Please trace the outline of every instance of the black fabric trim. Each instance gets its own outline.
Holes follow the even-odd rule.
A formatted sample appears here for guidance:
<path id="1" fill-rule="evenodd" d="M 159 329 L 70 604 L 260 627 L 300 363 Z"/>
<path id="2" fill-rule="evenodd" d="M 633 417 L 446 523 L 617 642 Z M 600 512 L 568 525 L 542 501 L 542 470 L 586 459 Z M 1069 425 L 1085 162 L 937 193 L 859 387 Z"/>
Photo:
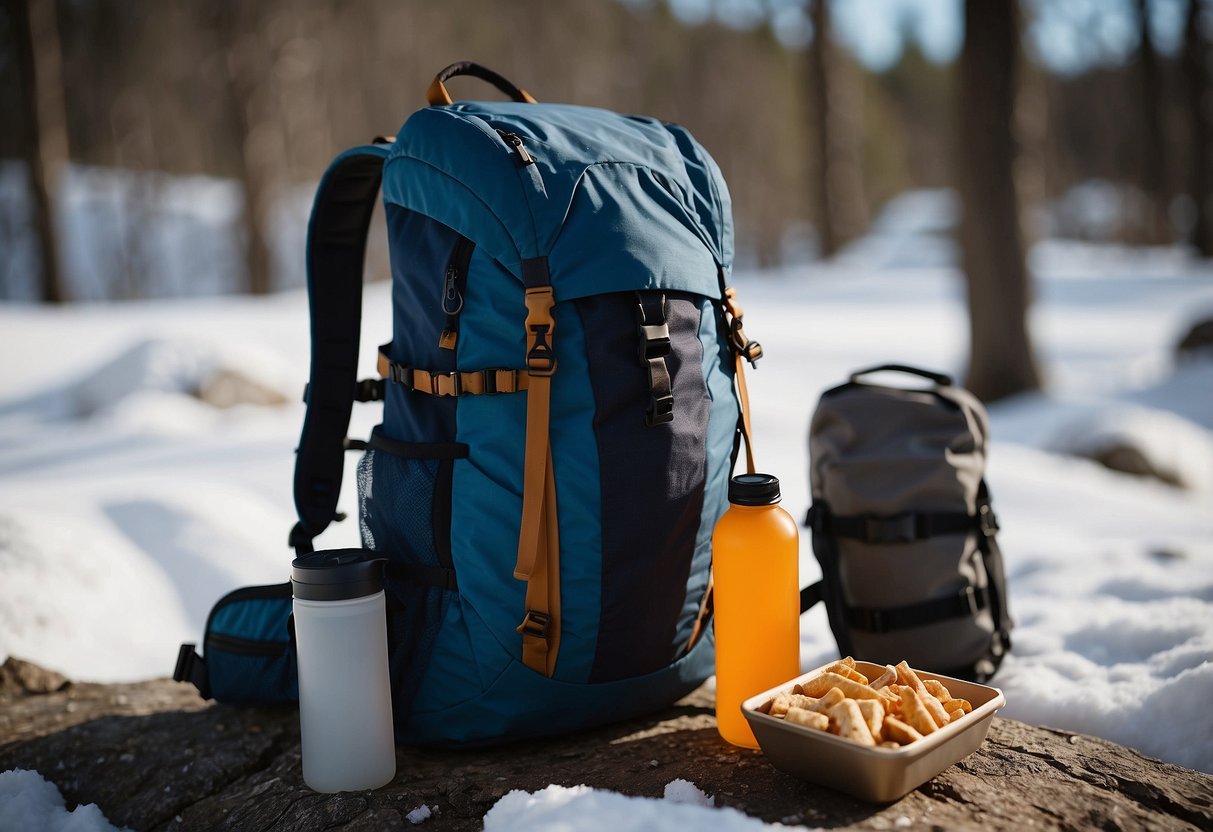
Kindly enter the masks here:
<path id="1" fill-rule="evenodd" d="M 954 595 L 890 608 L 866 608 L 847 606 L 846 611 L 847 624 L 854 629 L 871 633 L 880 633 L 923 626 L 956 618 L 973 617 L 990 605 L 985 589 L 966 587 Z"/>
<path id="2" fill-rule="evenodd" d="M 448 566 L 435 567 L 421 564 L 391 560 L 387 568 L 389 575 L 394 578 L 403 578 L 412 582 L 456 592 L 458 588 L 455 570 Z"/>
<path id="3" fill-rule="evenodd" d="M 413 459 L 430 459 L 449 460 L 467 458 L 469 454 L 469 446 L 465 443 L 422 443 L 404 442 L 385 436 L 377 425 L 366 443 L 367 449 L 382 451 L 396 456 Z"/>
<path id="4" fill-rule="evenodd" d="M 454 580 L 453 563 L 450 539 L 451 535 L 453 478 L 454 459 L 444 459 L 439 462 L 434 485 L 431 507 L 433 541 L 436 554 L 441 565 L 451 572 L 452 585 Z"/>
<path id="5" fill-rule="evenodd" d="M 208 657 L 211 650 L 215 649 L 224 652 L 248 656 L 271 656 L 275 657 L 283 655 L 290 646 L 290 639 L 279 641 L 266 641 L 237 637 L 222 633 L 212 632 L 205 636 L 205 647 Z"/>
<path id="6" fill-rule="evenodd" d="M 547 257 L 538 257 L 522 260 L 522 274 L 524 286 L 528 289 L 542 287 L 551 285 Z"/>

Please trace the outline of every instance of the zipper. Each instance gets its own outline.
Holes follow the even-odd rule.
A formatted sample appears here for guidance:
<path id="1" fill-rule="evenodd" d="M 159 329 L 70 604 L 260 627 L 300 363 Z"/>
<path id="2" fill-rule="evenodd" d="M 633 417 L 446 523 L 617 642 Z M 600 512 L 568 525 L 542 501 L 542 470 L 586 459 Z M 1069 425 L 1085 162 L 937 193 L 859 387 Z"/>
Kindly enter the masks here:
<path id="1" fill-rule="evenodd" d="M 208 656 L 211 649 L 215 649 L 225 652 L 239 655 L 252 656 L 279 657 L 285 654 L 289 646 L 289 641 L 259 641 L 241 638 L 219 633 L 209 633 L 205 640 L 205 651 Z"/>
<path id="2" fill-rule="evenodd" d="M 516 134 L 498 128 L 494 128 L 506 144 L 511 146 L 519 161 L 524 166 L 536 163 L 534 158 L 529 154 L 524 145 L 521 137 Z"/>
<path id="3" fill-rule="evenodd" d="M 439 340 L 439 348 L 453 350 L 457 342 L 459 321 L 459 315 L 463 307 L 470 260 L 476 244 L 461 235 L 456 241 L 445 270 L 441 303 L 443 311 L 446 315 L 446 321 Z"/>

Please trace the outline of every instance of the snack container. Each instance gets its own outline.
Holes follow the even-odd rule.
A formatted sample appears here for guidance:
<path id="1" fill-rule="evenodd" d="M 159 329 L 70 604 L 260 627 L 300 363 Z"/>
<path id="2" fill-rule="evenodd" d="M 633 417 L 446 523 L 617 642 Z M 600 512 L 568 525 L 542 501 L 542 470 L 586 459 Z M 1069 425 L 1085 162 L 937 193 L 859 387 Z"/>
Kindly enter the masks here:
<path id="1" fill-rule="evenodd" d="M 915 669 L 921 679 L 938 679 L 953 697 L 968 700 L 973 708 L 972 712 L 920 740 L 898 748 L 873 748 L 862 746 L 829 733 L 786 722 L 761 712 L 759 708 L 781 692 L 790 692 L 794 686 L 822 672 L 823 666 L 745 700 L 741 707 L 763 752 L 775 767 L 798 778 L 835 789 L 869 802 L 884 803 L 895 801 L 976 750 L 984 739 L 995 713 L 1006 704 L 1002 691 L 995 688 Z M 855 668 L 870 679 L 884 672 L 884 665 L 856 661 Z"/>

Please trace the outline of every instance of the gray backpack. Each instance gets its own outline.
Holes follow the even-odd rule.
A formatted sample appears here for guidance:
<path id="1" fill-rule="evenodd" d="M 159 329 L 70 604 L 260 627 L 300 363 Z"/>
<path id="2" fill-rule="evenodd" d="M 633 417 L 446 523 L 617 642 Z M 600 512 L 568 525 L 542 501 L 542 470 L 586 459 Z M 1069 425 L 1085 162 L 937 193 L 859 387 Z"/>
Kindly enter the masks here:
<path id="1" fill-rule="evenodd" d="M 811 506 L 806 520 L 824 579 L 802 591 L 802 609 L 823 599 L 840 653 L 883 664 L 907 660 L 911 666 L 980 682 L 992 677 L 1010 646 L 1005 577 L 995 534 L 998 528 L 984 479 L 989 420 L 980 401 L 945 375 L 901 365 L 882 365 L 853 373 L 849 381 L 822 394 L 809 431 Z M 877 372 L 909 373 L 931 383 L 911 389 L 881 386 L 861 379 Z"/>

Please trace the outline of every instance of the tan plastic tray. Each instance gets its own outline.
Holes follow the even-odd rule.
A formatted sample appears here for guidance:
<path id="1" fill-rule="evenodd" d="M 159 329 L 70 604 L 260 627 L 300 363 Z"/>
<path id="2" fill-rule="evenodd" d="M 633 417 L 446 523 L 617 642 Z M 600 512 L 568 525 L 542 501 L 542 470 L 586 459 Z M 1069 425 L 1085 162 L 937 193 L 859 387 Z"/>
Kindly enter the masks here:
<path id="1" fill-rule="evenodd" d="M 830 787 L 870 802 L 883 803 L 895 801 L 970 754 L 981 745 L 995 712 L 1005 705 L 1003 693 L 996 688 L 917 670 L 922 679 L 938 679 L 954 697 L 968 700 L 973 706 L 972 712 L 922 739 L 898 748 L 868 748 L 828 733 L 789 723 L 756 710 L 777 695 L 821 672 L 824 666 L 748 699 L 742 703 L 742 709 L 764 753 L 777 768 L 801 779 Z M 856 668 L 871 679 L 883 673 L 885 666 L 857 661 Z"/>

